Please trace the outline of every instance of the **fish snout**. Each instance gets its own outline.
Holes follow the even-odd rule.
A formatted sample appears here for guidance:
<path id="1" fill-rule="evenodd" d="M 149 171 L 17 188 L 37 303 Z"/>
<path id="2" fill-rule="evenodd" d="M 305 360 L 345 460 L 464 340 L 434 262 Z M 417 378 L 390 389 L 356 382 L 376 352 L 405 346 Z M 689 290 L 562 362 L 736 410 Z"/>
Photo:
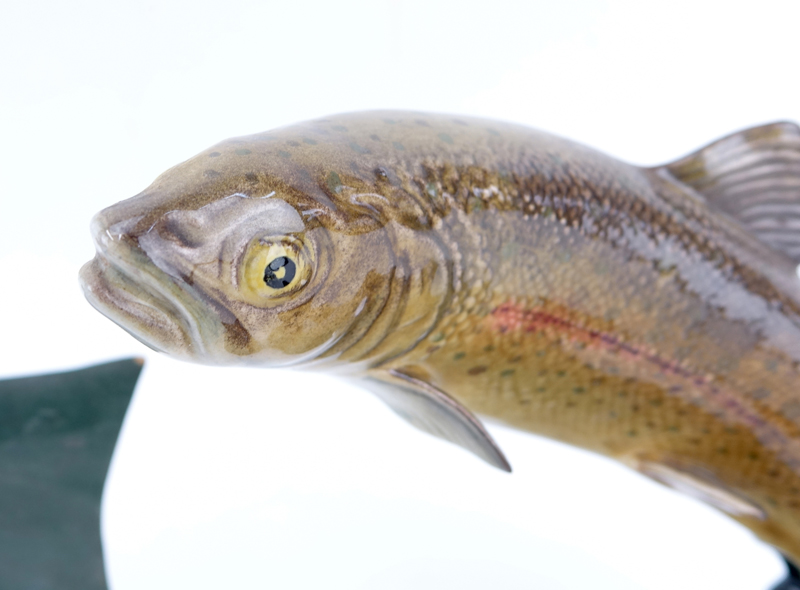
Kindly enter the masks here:
<path id="1" fill-rule="evenodd" d="M 116 219 L 110 213 L 112 208 L 108 208 L 94 215 L 90 223 L 90 231 L 96 251 L 105 256 L 111 256 L 123 249 L 127 250 L 138 249 L 138 238 L 133 231 L 141 218 L 132 218 Z"/>

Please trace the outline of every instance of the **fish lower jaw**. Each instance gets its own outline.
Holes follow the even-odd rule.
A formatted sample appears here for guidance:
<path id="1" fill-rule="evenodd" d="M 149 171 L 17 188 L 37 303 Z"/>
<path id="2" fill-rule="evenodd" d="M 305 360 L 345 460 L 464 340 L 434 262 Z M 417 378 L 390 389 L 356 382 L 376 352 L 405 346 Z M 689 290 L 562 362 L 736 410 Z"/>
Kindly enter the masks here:
<path id="1" fill-rule="evenodd" d="M 95 258 L 84 265 L 80 271 L 80 283 L 86 298 L 92 306 L 149 348 L 183 360 L 197 361 L 202 352 L 190 335 L 192 330 L 177 307 L 161 296 L 143 287 L 99 253 Z"/>

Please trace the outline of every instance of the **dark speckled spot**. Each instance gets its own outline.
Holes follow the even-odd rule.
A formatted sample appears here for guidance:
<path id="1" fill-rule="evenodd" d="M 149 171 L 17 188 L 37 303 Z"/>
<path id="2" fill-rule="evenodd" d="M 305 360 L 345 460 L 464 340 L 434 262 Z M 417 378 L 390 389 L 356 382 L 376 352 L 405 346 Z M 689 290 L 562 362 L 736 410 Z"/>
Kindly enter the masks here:
<path id="1" fill-rule="evenodd" d="M 445 336 L 443 332 L 439 332 L 435 334 L 434 334 L 431 339 L 432 342 L 437 342 L 443 340 Z"/>
<path id="2" fill-rule="evenodd" d="M 769 397 L 770 391 L 764 388 L 759 388 L 752 392 L 751 395 L 754 399 L 760 400 Z"/>
<path id="3" fill-rule="evenodd" d="M 492 135 L 496 136 L 500 136 L 500 133 L 494 129 L 490 128 L 487 128 L 487 131 Z"/>
<path id="4" fill-rule="evenodd" d="M 296 141 L 291 141 L 287 142 L 289 146 L 295 147 L 299 147 L 300 145 L 300 143 Z"/>
<path id="5" fill-rule="evenodd" d="M 344 126 L 340 125 L 335 125 L 331 127 L 333 128 L 332 129 L 339 132 L 346 132 L 347 130 L 348 129 Z"/>
<path id="6" fill-rule="evenodd" d="M 280 150 L 277 152 L 280 157 L 286 159 L 290 158 L 291 156 L 290 152 L 284 150 Z"/>
<path id="7" fill-rule="evenodd" d="M 251 150 L 244 148 L 238 148 L 240 149 L 236 149 L 235 152 L 238 155 L 249 155 L 251 152 Z"/>
<path id="8" fill-rule="evenodd" d="M 430 126 L 427 121 L 420 119 L 416 119 L 415 122 L 417 125 L 426 127 L 430 127 Z"/>
<path id="9" fill-rule="evenodd" d="M 397 150 L 402 151 L 406 150 L 402 143 L 396 141 L 392 143 L 393 147 Z"/>
<path id="10" fill-rule="evenodd" d="M 508 377 L 514 374 L 515 373 L 515 369 L 508 369 L 501 371 L 500 376 L 503 377 Z"/>
<path id="11" fill-rule="evenodd" d="M 381 141 L 378 135 L 374 134 L 371 134 L 370 137 L 373 141 Z"/>
<path id="12" fill-rule="evenodd" d="M 453 360 L 459 360 L 463 359 L 466 355 L 466 353 L 464 352 L 458 352 L 453 356 Z"/>
<path id="13" fill-rule="evenodd" d="M 308 138 L 304 137 L 302 141 L 307 144 L 310 145 L 316 145 L 317 143 L 317 141 L 310 138 Z"/>
<path id="14" fill-rule="evenodd" d="M 204 171 L 204 176 L 208 178 L 214 178 L 219 176 L 220 174 L 216 170 L 210 169 L 208 169 Z"/>
<path id="15" fill-rule="evenodd" d="M 367 154 L 371 153 L 370 150 L 362 146 L 355 142 L 350 142 L 349 147 L 354 151 L 361 154 Z"/>
<path id="16" fill-rule="evenodd" d="M 330 191 L 337 194 L 341 192 L 342 188 L 342 184 L 341 180 L 339 176 L 335 171 L 331 171 L 327 178 L 327 185 Z"/>
<path id="17" fill-rule="evenodd" d="M 209 154 L 209 157 L 217 157 L 221 155 L 220 152 L 214 151 Z"/>
<path id="18" fill-rule="evenodd" d="M 382 180 L 387 180 L 388 178 L 388 172 L 385 168 L 381 167 L 377 167 L 374 172 L 376 176 L 377 177 Z"/>
<path id="19" fill-rule="evenodd" d="M 448 144 L 453 144 L 454 142 L 453 138 L 449 135 L 445 133 L 439 133 L 438 135 L 439 139 L 443 141 Z"/>
<path id="20" fill-rule="evenodd" d="M 783 404 L 782 409 L 784 415 L 789 419 L 794 420 L 800 417 L 800 401 L 791 401 Z"/>
<path id="21" fill-rule="evenodd" d="M 250 182 L 257 182 L 258 178 L 256 174 L 254 173 L 246 173 L 245 175 L 245 179 Z"/>
<path id="22" fill-rule="evenodd" d="M 456 124 L 464 126 L 468 126 L 468 122 L 467 124 L 465 121 L 458 119 L 452 119 L 452 122 Z"/>
<path id="23" fill-rule="evenodd" d="M 632 429 L 633 430 L 629 430 L 626 434 L 630 437 L 634 437 L 637 435 L 637 431 Z"/>
<path id="24" fill-rule="evenodd" d="M 396 124 L 396 120 L 388 118 L 384 118 L 386 119 L 383 119 L 383 122 L 387 124 Z"/>
<path id="25" fill-rule="evenodd" d="M 579 387 L 581 386 L 577 387 L 574 387 L 573 389 L 573 393 L 578 394 L 582 394 L 586 391 L 584 387 Z"/>
<path id="26" fill-rule="evenodd" d="M 467 371 L 469 375 L 474 376 L 482 373 L 486 371 L 488 367 L 484 366 L 477 366 L 471 368 Z"/>

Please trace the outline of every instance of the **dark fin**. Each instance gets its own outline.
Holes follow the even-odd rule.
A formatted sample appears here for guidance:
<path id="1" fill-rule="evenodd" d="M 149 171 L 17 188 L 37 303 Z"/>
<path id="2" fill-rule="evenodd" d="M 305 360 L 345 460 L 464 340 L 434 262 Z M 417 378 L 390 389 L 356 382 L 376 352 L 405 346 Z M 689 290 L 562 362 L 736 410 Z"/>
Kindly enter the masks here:
<path id="1" fill-rule="evenodd" d="M 390 370 L 385 377 L 378 378 L 370 377 L 363 384 L 399 415 L 416 427 L 423 431 L 456 444 L 468 450 L 495 467 L 511 473 L 511 467 L 500 449 L 481 423 L 471 412 L 448 395 L 431 384 L 396 370 Z"/>
<path id="2" fill-rule="evenodd" d="M 141 359 L 129 359 L 68 372 L 0 381 L 0 589 L 107 590 L 100 532 L 100 510 L 103 488 L 114 447 L 142 365 Z"/>
<path id="3" fill-rule="evenodd" d="M 779 122 L 738 132 L 717 141 L 688 156 L 664 166 L 676 179 L 690 186 L 707 200 L 708 204 L 734 217 L 754 235 L 770 247 L 787 255 L 796 263 L 800 263 L 800 127 L 790 122 Z"/>
<path id="4" fill-rule="evenodd" d="M 773 590 L 800 590 L 800 572 L 794 564 L 784 557 L 788 570 L 787 577 L 778 584 L 771 589 Z"/>

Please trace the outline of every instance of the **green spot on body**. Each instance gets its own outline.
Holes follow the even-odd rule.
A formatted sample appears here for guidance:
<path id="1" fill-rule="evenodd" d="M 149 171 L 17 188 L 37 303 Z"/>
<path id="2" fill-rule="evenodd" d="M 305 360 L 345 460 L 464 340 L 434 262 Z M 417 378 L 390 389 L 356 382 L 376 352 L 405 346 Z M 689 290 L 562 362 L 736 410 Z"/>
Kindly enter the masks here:
<path id="1" fill-rule="evenodd" d="M 453 144 L 454 142 L 453 138 L 449 135 L 445 133 L 441 133 L 437 135 L 441 140 L 448 144 Z"/>
<path id="2" fill-rule="evenodd" d="M 277 152 L 280 157 L 286 159 L 290 158 L 291 156 L 290 152 L 284 150 L 280 150 Z"/>
<path id="3" fill-rule="evenodd" d="M 546 387 L 542 386 L 539 387 L 535 390 L 540 393 L 544 393 L 546 391 Z"/>
<path id="4" fill-rule="evenodd" d="M 317 141 L 310 138 L 305 138 L 304 136 L 303 141 L 303 142 L 309 145 L 316 145 L 317 143 Z"/>
<path id="5" fill-rule="evenodd" d="M 405 147 L 399 142 L 395 142 L 397 141 L 391 143 L 396 150 L 403 151 L 405 150 Z"/>
<path id="6" fill-rule="evenodd" d="M 581 386 L 577 387 L 574 387 L 573 389 L 573 393 L 578 394 L 582 394 L 586 391 L 584 387 L 579 387 Z"/>
<path id="7" fill-rule="evenodd" d="M 235 149 L 235 154 L 240 155 L 247 155 L 251 153 L 251 150 L 245 148 Z"/>
<path id="8" fill-rule="evenodd" d="M 630 430 L 626 433 L 628 437 L 633 437 L 637 435 L 637 431 L 635 430 Z"/>
<path id="9" fill-rule="evenodd" d="M 485 206 L 482 200 L 476 197 L 470 196 L 467 201 L 468 211 L 479 211 L 483 210 Z"/>
<path id="10" fill-rule="evenodd" d="M 512 241 L 508 241 L 503 244 L 501 251 L 501 255 L 504 260 L 508 260 L 516 256 L 519 250 L 519 246 L 516 242 Z"/>
<path id="11" fill-rule="evenodd" d="M 504 370 L 500 373 L 501 377 L 508 377 L 514 374 L 515 373 L 515 369 L 508 369 Z"/>
<path id="12" fill-rule="evenodd" d="M 431 339 L 432 342 L 437 342 L 443 340 L 445 336 L 443 332 L 439 332 L 435 334 L 434 334 Z"/>
<path id="13" fill-rule="evenodd" d="M 453 360 L 457 361 L 463 359 L 466 355 L 466 353 L 464 352 L 458 352 L 453 356 Z"/>
<path id="14" fill-rule="evenodd" d="M 490 344 L 490 345 L 485 346 L 483 350 L 486 352 L 491 352 L 495 350 L 495 346 Z"/>
<path id="15" fill-rule="evenodd" d="M 330 191 L 337 194 L 341 192 L 342 188 L 343 188 L 341 180 L 339 176 L 335 171 L 331 171 L 327 178 L 327 185 Z"/>
<path id="16" fill-rule="evenodd" d="M 355 142 L 350 142 L 349 147 L 354 151 L 361 154 L 369 154 L 370 150 L 362 146 Z"/>
<path id="17" fill-rule="evenodd" d="M 562 370 L 556 372 L 556 376 L 560 377 L 564 377 L 566 375 L 566 371 Z"/>
<path id="18" fill-rule="evenodd" d="M 221 155 L 220 152 L 219 152 L 216 151 L 209 154 L 209 157 L 217 157 Z"/>

